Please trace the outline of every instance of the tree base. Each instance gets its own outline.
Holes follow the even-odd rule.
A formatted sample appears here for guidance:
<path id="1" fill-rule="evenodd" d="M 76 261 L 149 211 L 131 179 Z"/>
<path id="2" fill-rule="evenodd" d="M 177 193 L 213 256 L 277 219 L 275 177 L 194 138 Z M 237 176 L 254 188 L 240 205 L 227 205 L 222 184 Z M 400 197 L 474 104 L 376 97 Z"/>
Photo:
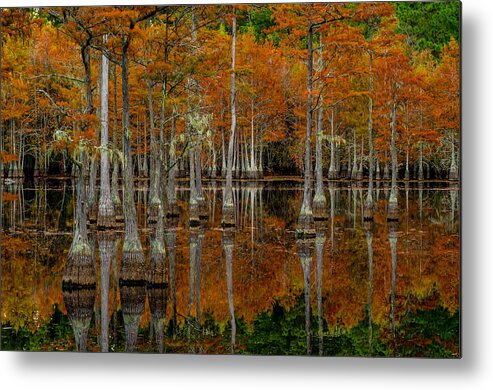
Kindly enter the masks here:
<path id="1" fill-rule="evenodd" d="M 460 180 L 459 179 L 458 171 L 453 169 L 451 169 L 449 175 L 449 180 L 454 181 Z"/>
<path id="2" fill-rule="evenodd" d="M 152 204 L 154 205 L 149 205 L 147 212 L 147 218 L 148 224 L 152 225 L 156 223 L 157 223 L 158 219 L 159 209 L 160 205 L 158 204 Z"/>
<path id="3" fill-rule="evenodd" d="M 97 229 L 101 231 L 106 230 L 112 230 L 116 228 L 116 219 L 114 214 L 110 215 L 106 215 L 98 214 L 97 223 Z"/>
<path id="4" fill-rule="evenodd" d="M 168 277 L 166 271 L 166 258 L 165 253 L 151 253 L 149 271 L 147 275 L 147 286 L 152 286 L 156 288 L 168 288 Z"/>
<path id="5" fill-rule="evenodd" d="M 328 220 L 329 216 L 327 210 L 327 205 L 325 197 L 324 197 L 319 200 L 318 199 L 314 199 L 312 207 L 313 211 L 313 217 L 314 221 L 319 221 Z"/>
<path id="6" fill-rule="evenodd" d="M 197 197 L 198 209 L 198 215 L 200 220 L 207 220 L 209 217 L 207 204 L 204 197 L 199 197 L 198 199 Z"/>
<path id="7" fill-rule="evenodd" d="M 296 229 L 296 239 L 304 239 L 311 238 L 316 236 L 316 231 L 314 225 L 314 219 L 312 213 L 300 213 L 297 224 Z"/>
<path id="8" fill-rule="evenodd" d="M 390 202 L 388 203 L 387 214 L 387 221 L 397 221 L 399 220 L 398 209 L 398 203 L 394 201 L 395 202 Z"/>
<path id="9" fill-rule="evenodd" d="M 329 170 L 328 177 L 329 180 L 338 180 L 339 178 L 339 173 L 335 170 Z"/>
<path id="10" fill-rule="evenodd" d="M 365 201 L 365 203 L 363 213 L 363 220 L 366 221 L 373 221 L 374 219 L 373 213 L 373 209 L 372 205 L 367 205 Z"/>
<path id="11" fill-rule="evenodd" d="M 124 248 L 122 258 L 122 263 L 120 273 L 120 285 L 124 284 L 129 285 L 133 285 L 144 284 L 146 281 L 146 263 L 143 251 L 139 250 L 127 251 Z M 124 245 L 125 248 L 125 242 Z"/>
<path id="12" fill-rule="evenodd" d="M 91 288 L 96 288 L 96 275 L 94 263 L 92 255 L 81 253 L 74 253 L 67 259 L 67 263 L 62 278 L 62 287 L 66 289 Z"/>
<path id="13" fill-rule="evenodd" d="M 221 225 L 223 228 L 226 227 L 235 227 L 236 225 L 234 209 L 234 205 L 232 204 L 230 205 L 223 205 L 222 210 L 222 216 Z"/>
<path id="14" fill-rule="evenodd" d="M 166 217 L 169 218 L 174 218 L 179 216 L 180 214 L 180 210 L 176 202 L 172 202 L 174 203 L 168 203 L 168 206 L 166 212 Z"/>
<path id="15" fill-rule="evenodd" d="M 405 181 L 409 181 L 410 179 L 410 174 L 409 170 L 406 170 L 405 172 L 404 179 Z"/>

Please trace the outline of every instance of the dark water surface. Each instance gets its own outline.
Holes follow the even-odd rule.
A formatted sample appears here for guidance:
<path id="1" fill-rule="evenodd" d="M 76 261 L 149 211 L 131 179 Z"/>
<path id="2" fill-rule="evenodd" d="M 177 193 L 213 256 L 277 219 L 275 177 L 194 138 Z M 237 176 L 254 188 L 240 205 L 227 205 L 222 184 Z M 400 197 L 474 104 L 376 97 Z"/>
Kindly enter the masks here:
<path id="1" fill-rule="evenodd" d="M 96 289 L 62 292 L 62 276 L 71 242 L 75 204 L 74 183 L 69 180 L 4 186 L 1 280 L 1 350 L 76 350 L 78 345 L 91 350 L 213 354 L 217 353 L 352 356 L 407 356 L 458 357 L 460 353 L 459 302 L 460 298 L 459 189 L 444 182 L 399 184 L 399 223 L 387 223 L 386 206 L 390 190 L 381 182 L 375 190 L 374 224 L 363 222 L 363 205 L 366 188 L 341 182 L 326 189 L 328 220 L 317 223 L 317 237 L 306 242 L 296 242 L 294 230 L 302 198 L 302 184 L 294 181 L 236 182 L 236 230 L 223 231 L 220 227 L 222 182 L 204 182 L 204 189 L 209 209 L 209 219 L 198 227 L 188 227 L 188 187 L 185 181 L 178 182 L 178 198 L 182 212 L 179 219 L 166 221 L 166 254 L 168 286 L 118 286 L 122 232 L 112 238 L 115 251 L 110 266 L 101 268 L 97 233 L 89 235 L 94 252 L 97 281 Z M 142 242 L 148 260 L 150 227 L 146 223 L 146 190 L 144 183 L 135 194 Z"/>

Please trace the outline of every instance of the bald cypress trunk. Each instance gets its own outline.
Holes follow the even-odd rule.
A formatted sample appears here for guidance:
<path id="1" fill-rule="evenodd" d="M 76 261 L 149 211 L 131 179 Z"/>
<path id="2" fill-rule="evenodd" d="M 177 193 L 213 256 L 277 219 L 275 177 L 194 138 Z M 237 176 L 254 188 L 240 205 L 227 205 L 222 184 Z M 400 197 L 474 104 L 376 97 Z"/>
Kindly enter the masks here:
<path id="1" fill-rule="evenodd" d="M 232 40 L 231 81 L 231 129 L 228 147 L 227 161 L 226 184 L 223 197 L 222 214 L 222 226 L 235 226 L 233 195 L 232 187 L 233 171 L 233 158 L 236 127 L 236 101 L 235 78 L 235 68 L 236 46 L 236 14 L 234 12 L 232 26 Z"/>
<path id="2" fill-rule="evenodd" d="M 452 133 L 451 150 L 451 164 L 449 174 L 449 179 L 452 180 L 458 180 L 459 177 L 457 163 L 456 164 L 455 144 L 455 140 L 454 133 Z"/>
<path id="3" fill-rule="evenodd" d="M 387 220 L 396 220 L 398 219 L 397 180 L 397 156 L 395 144 L 396 128 L 396 106 L 397 105 L 393 104 L 391 110 L 391 137 L 390 146 L 392 166 L 391 191 L 388 206 Z"/>
<path id="4" fill-rule="evenodd" d="M 312 116 L 312 100 L 313 78 L 313 49 L 312 45 L 313 37 L 313 26 L 311 18 L 308 26 L 307 43 L 308 48 L 307 61 L 308 70 L 307 75 L 307 100 L 305 145 L 304 166 L 304 183 L 302 204 L 296 228 L 296 234 L 299 236 L 315 236 L 315 231 L 313 225 L 314 220 L 313 216 L 311 200 L 311 189 L 312 173 L 311 150 Z"/>
<path id="5" fill-rule="evenodd" d="M 118 152 L 117 129 L 118 118 L 117 113 L 117 70 L 115 64 L 114 68 L 113 91 L 113 166 L 111 188 L 111 196 L 113 203 L 115 215 L 115 219 L 116 223 L 120 224 L 124 221 L 123 210 L 119 192 L 119 184 L 118 180 L 119 174 L 119 159 Z"/>
<path id="6" fill-rule="evenodd" d="M 368 190 L 367 195 L 365 201 L 365 213 L 364 218 L 367 220 L 373 220 L 373 173 L 374 165 L 373 130 L 373 52 L 371 48 L 372 40 L 373 36 L 371 31 L 370 40 L 369 63 L 369 91 L 368 114 L 368 136 L 369 156 L 369 160 L 368 164 L 369 168 L 369 179 Z"/>
<path id="7" fill-rule="evenodd" d="M 362 134 L 361 141 L 361 147 L 360 164 L 357 173 L 357 180 L 359 181 L 363 180 L 363 168 L 364 150 L 364 138 Z"/>
<path id="8" fill-rule="evenodd" d="M 334 107 L 332 107 L 331 110 L 330 124 L 331 128 L 330 154 L 329 179 L 332 180 L 337 180 L 339 175 L 337 170 L 336 167 L 335 145 L 334 136 Z"/>
<path id="9" fill-rule="evenodd" d="M 315 166 L 316 180 L 316 186 L 315 195 L 313 201 L 313 212 L 314 220 L 327 219 L 328 217 L 326 208 L 327 204 L 326 200 L 324 187 L 323 182 L 323 173 L 322 144 L 322 124 L 323 110 L 321 105 L 322 103 L 321 101 L 322 97 L 320 97 L 320 106 L 318 110 L 317 126 L 316 135 L 316 162 Z"/>
<path id="10" fill-rule="evenodd" d="M 172 116 L 171 132 L 169 150 L 169 166 L 167 188 L 167 217 L 173 217 L 179 215 L 179 211 L 177 203 L 176 192 L 176 185 L 175 180 L 178 167 L 177 163 L 175 146 L 176 144 L 176 119 L 177 115 L 176 110 L 176 106 L 174 106 Z"/>
<path id="11" fill-rule="evenodd" d="M 423 147 L 422 143 L 420 143 L 419 148 L 419 157 L 418 176 L 418 180 L 423 181 L 424 179 L 423 160 Z"/>
<path id="12" fill-rule="evenodd" d="M 102 57 L 101 70 L 101 142 L 101 162 L 100 185 L 100 194 L 97 221 L 98 229 L 109 229 L 114 228 L 116 223 L 115 212 L 111 196 L 109 172 L 108 143 L 108 108 L 109 60 L 103 53 Z"/>
<path id="13" fill-rule="evenodd" d="M 136 282 L 145 282 L 145 260 L 141 243 L 138 233 L 136 208 L 134 201 L 134 184 L 130 121 L 129 83 L 128 64 L 128 50 L 131 38 L 127 37 L 124 41 L 122 47 L 122 91 L 123 113 L 123 152 L 124 158 L 123 162 L 125 229 L 122 262 L 120 276 L 120 283 L 127 281 Z"/>
<path id="14" fill-rule="evenodd" d="M 161 162 L 158 156 L 158 151 L 156 141 L 155 130 L 154 113 L 153 90 L 152 83 L 148 79 L 147 84 L 147 89 L 149 112 L 150 134 L 151 153 L 150 160 L 150 190 L 149 194 L 148 217 L 149 223 L 154 223 L 157 221 L 159 210 L 161 207 L 161 201 L 159 196 L 160 190 L 159 186 L 160 182 L 160 178 Z"/>
<path id="15" fill-rule="evenodd" d="M 317 111 L 316 138 L 315 166 L 316 184 L 315 195 L 313 201 L 313 212 L 314 220 L 323 219 L 327 219 L 328 217 L 326 207 L 326 200 L 323 182 L 323 162 L 322 149 L 323 127 L 323 96 L 321 92 L 323 87 L 322 81 L 320 79 L 319 86 L 320 92 L 319 103 L 319 107 Z M 322 48 L 322 44 L 320 41 L 320 52 L 319 63 L 320 73 L 323 69 Z"/>
<path id="16" fill-rule="evenodd" d="M 352 180 L 356 180 L 357 178 L 358 169 L 357 160 L 357 152 L 356 133 L 356 128 L 354 128 L 353 131 L 353 165 L 351 173 L 351 178 Z"/>

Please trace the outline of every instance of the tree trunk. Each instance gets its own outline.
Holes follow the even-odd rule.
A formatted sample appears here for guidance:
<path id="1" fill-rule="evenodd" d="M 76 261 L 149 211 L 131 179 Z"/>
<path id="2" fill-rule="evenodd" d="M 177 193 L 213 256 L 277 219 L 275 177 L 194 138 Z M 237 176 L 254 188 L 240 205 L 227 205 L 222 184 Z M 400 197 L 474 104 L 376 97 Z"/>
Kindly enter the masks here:
<path id="1" fill-rule="evenodd" d="M 363 180 L 363 168 L 364 150 L 364 138 L 362 134 L 361 141 L 361 148 L 360 163 L 357 174 L 357 180 L 359 181 Z"/>
<path id="2" fill-rule="evenodd" d="M 233 14 L 232 31 L 232 41 L 231 82 L 231 130 L 228 148 L 227 162 L 226 185 L 223 198 L 222 213 L 222 226 L 235 226 L 233 195 L 232 191 L 233 161 L 233 157 L 236 127 L 236 102 L 235 79 L 235 68 L 236 46 L 236 9 Z"/>
<path id="3" fill-rule="evenodd" d="M 98 212 L 98 206 L 96 190 L 97 172 L 96 155 L 91 157 L 90 168 L 89 184 L 88 205 L 88 224 L 94 224 L 97 222 Z"/>
<path id="4" fill-rule="evenodd" d="M 134 186 L 132 156 L 132 152 L 130 122 L 129 79 L 128 68 L 128 50 L 131 38 L 127 37 L 124 41 L 122 47 L 122 97 L 123 119 L 123 153 L 124 157 L 123 164 L 124 194 L 125 226 L 125 234 L 123 246 L 123 252 L 120 276 L 120 282 L 145 283 L 145 259 L 141 243 L 138 232 L 136 208 L 134 201 Z"/>
<path id="5" fill-rule="evenodd" d="M 118 180 L 119 174 L 119 158 L 118 153 L 117 130 L 118 117 L 117 114 L 117 69 L 115 64 L 114 68 L 113 91 L 113 166 L 111 188 L 111 197 L 113 202 L 115 214 L 116 223 L 119 224 L 123 223 L 124 220 L 122 204 L 120 197 L 119 190 L 119 184 Z"/>
<path id="6" fill-rule="evenodd" d="M 458 169 L 456 161 L 455 152 L 455 138 L 453 133 L 452 132 L 451 151 L 451 164 L 449 174 L 449 180 L 454 180 L 454 181 L 458 180 L 459 176 L 458 173 Z"/>
<path id="7" fill-rule="evenodd" d="M 102 57 L 101 70 L 101 129 L 100 133 L 101 139 L 101 162 L 100 185 L 100 191 L 99 206 L 97 220 L 98 229 L 110 229 L 116 226 L 115 213 L 111 196 L 109 172 L 108 143 L 108 94 L 109 60 L 103 53 Z"/>
<path id="8" fill-rule="evenodd" d="M 151 81 L 147 81 L 147 90 L 149 110 L 150 136 L 151 149 L 150 164 L 150 189 L 149 196 L 148 219 L 149 223 L 154 223 L 157 221 L 159 210 L 162 206 L 159 194 L 160 192 L 160 177 L 161 163 L 158 152 L 155 133 L 154 110 L 153 95 L 152 97 L 153 90 Z"/>
<path id="9" fill-rule="evenodd" d="M 392 166 L 391 188 L 391 192 L 388 205 L 387 220 L 398 220 L 398 212 L 397 189 L 397 155 L 395 146 L 396 118 L 396 105 L 393 103 L 391 111 L 391 138 L 390 147 Z"/>
<path id="10" fill-rule="evenodd" d="M 423 161 L 423 146 L 421 142 L 419 146 L 420 153 L 419 157 L 418 176 L 418 180 L 422 181 L 424 180 Z"/>
<path id="11" fill-rule="evenodd" d="M 311 201 L 311 182 L 312 178 L 311 145 L 312 117 L 312 98 L 313 76 L 313 49 L 312 45 L 313 35 L 313 25 L 311 19 L 310 20 L 308 28 L 307 43 L 308 47 L 307 64 L 308 69 L 307 76 L 307 100 L 306 123 L 306 137 L 305 144 L 304 167 L 304 180 L 303 199 L 296 229 L 296 234 L 299 236 L 314 236 L 315 232 L 313 224 L 314 221 L 313 217 Z"/>
<path id="12" fill-rule="evenodd" d="M 173 108 L 169 152 L 169 167 L 167 187 L 167 201 L 168 207 L 166 217 L 175 217 L 179 215 L 179 211 L 177 203 L 175 179 L 177 170 L 176 151 L 175 152 L 176 138 L 176 119 L 177 115 L 176 110 L 176 105 Z"/>
<path id="13" fill-rule="evenodd" d="M 357 153 L 356 134 L 356 128 L 354 128 L 353 131 L 353 165 L 351 174 L 351 178 L 352 180 L 356 180 L 357 178 L 358 169 L 357 160 Z"/>
<path id="14" fill-rule="evenodd" d="M 374 163 L 373 136 L 373 52 L 371 48 L 372 40 L 373 36 L 371 31 L 370 40 L 369 63 L 369 91 L 368 114 L 368 135 L 369 157 L 369 182 L 367 195 L 365 201 L 365 216 L 364 216 L 366 220 L 373 220 L 373 173 Z"/>

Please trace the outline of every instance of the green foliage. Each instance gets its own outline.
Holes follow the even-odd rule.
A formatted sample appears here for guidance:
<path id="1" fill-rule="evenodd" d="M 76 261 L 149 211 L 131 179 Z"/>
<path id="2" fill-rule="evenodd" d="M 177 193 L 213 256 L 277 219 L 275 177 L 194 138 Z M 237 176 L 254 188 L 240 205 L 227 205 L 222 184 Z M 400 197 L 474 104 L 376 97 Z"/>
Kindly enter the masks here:
<path id="1" fill-rule="evenodd" d="M 438 2 L 396 2 L 396 14 L 399 20 L 398 32 L 408 35 L 409 44 L 414 47 L 421 50 L 426 49 L 430 49 L 435 57 L 438 57 L 442 47 L 446 44 L 453 38 L 458 42 L 460 38 L 460 9 L 461 5 L 459 1 L 442 1 Z"/>
<path id="2" fill-rule="evenodd" d="M 396 330 L 397 334 L 398 342 L 397 350 L 400 356 L 425 357 L 433 357 L 437 358 L 450 357 L 457 357 L 457 352 L 460 336 L 460 323 L 459 310 L 452 314 L 445 308 L 440 306 L 431 310 L 425 310 L 419 309 L 403 318 Z"/>
<path id="3" fill-rule="evenodd" d="M 272 10 L 265 6 L 259 5 L 256 7 L 252 7 L 245 11 L 238 20 L 239 27 L 239 31 L 243 33 L 251 30 L 254 34 L 256 42 L 263 42 L 266 40 L 270 40 L 276 44 L 279 42 L 279 37 L 274 33 L 267 34 L 266 31 L 275 24 L 274 20 L 272 17 Z"/>
<path id="4" fill-rule="evenodd" d="M 73 333 L 67 316 L 63 315 L 58 306 L 55 306 L 53 314 L 49 322 L 40 326 L 33 332 L 24 327 L 16 329 L 8 324 L 3 325 L 1 344 L 2 350 L 39 351 L 50 351 L 62 349 L 71 349 L 70 344 L 66 341 Z M 60 343 L 67 343 L 69 347 L 65 346 L 61 346 Z"/>

